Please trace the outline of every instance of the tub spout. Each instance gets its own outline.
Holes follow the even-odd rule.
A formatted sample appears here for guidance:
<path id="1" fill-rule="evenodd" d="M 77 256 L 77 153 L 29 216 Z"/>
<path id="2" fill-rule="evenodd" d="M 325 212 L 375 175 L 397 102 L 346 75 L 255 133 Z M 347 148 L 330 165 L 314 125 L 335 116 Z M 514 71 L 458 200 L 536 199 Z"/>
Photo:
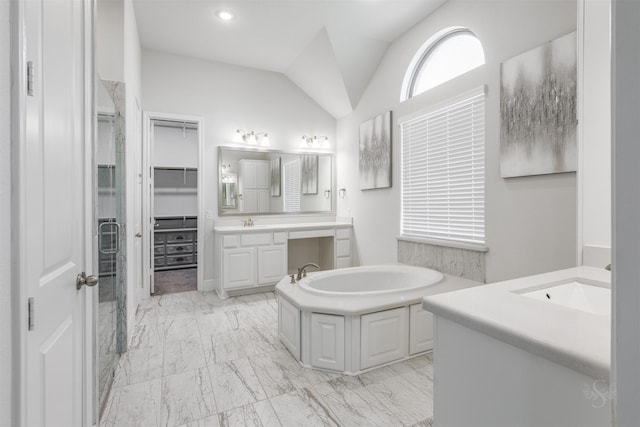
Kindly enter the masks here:
<path id="1" fill-rule="evenodd" d="M 317 264 L 313 263 L 308 263 L 298 268 L 298 273 L 296 277 L 296 281 L 299 281 L 307 275 L 306 269 L 309 267 L 313 267 L 317 269 L 321 269 L 320 268 Z"/>

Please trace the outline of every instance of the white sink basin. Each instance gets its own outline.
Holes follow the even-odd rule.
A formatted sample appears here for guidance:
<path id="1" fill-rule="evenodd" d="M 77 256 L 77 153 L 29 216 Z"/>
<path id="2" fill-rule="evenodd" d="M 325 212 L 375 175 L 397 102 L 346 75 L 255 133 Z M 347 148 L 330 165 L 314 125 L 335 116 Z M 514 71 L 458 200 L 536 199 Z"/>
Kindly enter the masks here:
<path id="1" fill-rule="evenodd" d="M 522 293 L 522 295 L 532 298 L 545 301 L 569 308 L 598 315 L 610 315 L 611 307 L 611 289 L 580 282 L 575 280 L 570 282 L 528 292 Z"/>

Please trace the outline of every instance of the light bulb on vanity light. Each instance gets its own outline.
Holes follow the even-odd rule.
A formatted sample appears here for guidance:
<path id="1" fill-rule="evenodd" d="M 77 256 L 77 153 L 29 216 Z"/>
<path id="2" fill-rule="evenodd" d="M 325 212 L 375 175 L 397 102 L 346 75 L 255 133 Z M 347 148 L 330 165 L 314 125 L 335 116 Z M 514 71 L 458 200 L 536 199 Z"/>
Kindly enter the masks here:
<path id="1" fill-rule="evenodd" d="M 327 149 L 331 147 L 330 146 L 327 136 L 311 136 L 303 135 L 301 145 L 300 143 L 301 148 Z"/>
<path id="2" fill-rule="evenodd" d="M 232 142 L 241 143 L 245 143 L 249 145 L 259 145 L 263 147 L 269 147 L 270 145 L 268 134 L 266 132 L 262 132 L 246 131 L 242 129 L 237 129 Z"/>
<path id="3" fill-rule="evenodd" d="M 232 12 L 225 10 L 220 10 L 216 12 L 216 16 L 221 20 L 224 21 L 230 21 L 234 19 L 234 15 Z"/>

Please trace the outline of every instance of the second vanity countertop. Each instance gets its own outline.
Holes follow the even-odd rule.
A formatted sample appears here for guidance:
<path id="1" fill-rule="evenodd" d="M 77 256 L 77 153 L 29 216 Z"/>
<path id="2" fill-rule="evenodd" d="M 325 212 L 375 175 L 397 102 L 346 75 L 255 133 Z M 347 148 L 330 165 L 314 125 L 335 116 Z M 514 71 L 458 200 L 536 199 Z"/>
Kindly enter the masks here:
<path id="1" fill-rule="evenodd" d="M 570 280 L 594 281 L 610 288 L 612 274 L 603 268 L 587 267 L 579 267 L 520 278 L 424 298 L 423 308 L 437 315 L 582 373 L 594 378 L 608 381 L 610 368 L 611 316 L 593 314 L 530 298 L 518 293 L 529 289 L 542 288 Z"/>
<path id="2" fill-rule="evenodd" d="M 266 231 L 277 231 L 284 230 L 288 231 L 311 230 L 333 228 L 351 228 L 353 225 L 349 222 L 309 222 L 278 224 L 258 224 L 247 227 L 241 225 L 237 226 L 218 226 L 214 227 L 214 232 L 219 233 L 255 232 Z"/>

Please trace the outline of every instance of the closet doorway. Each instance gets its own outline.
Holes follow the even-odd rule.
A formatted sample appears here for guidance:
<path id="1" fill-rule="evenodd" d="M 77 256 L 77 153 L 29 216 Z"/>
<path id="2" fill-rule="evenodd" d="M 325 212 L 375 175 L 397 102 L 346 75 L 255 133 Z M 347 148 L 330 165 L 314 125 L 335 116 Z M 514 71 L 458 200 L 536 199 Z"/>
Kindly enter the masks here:
<path id="1" fill-rule="evenodd" d="M 158 295 L 203 289 L 202 245 L 203 241 L 202 186 L 202 119 L 197 117 L 163 114 L 145 113 L 145 138 L 147 167 L 148 173 L 146 177 L 148 189 L 144 203 L 147 209 L 149 219 L 145 234 L 146 248 L 145 255 L 145 285 L 150 295 Z"/>

